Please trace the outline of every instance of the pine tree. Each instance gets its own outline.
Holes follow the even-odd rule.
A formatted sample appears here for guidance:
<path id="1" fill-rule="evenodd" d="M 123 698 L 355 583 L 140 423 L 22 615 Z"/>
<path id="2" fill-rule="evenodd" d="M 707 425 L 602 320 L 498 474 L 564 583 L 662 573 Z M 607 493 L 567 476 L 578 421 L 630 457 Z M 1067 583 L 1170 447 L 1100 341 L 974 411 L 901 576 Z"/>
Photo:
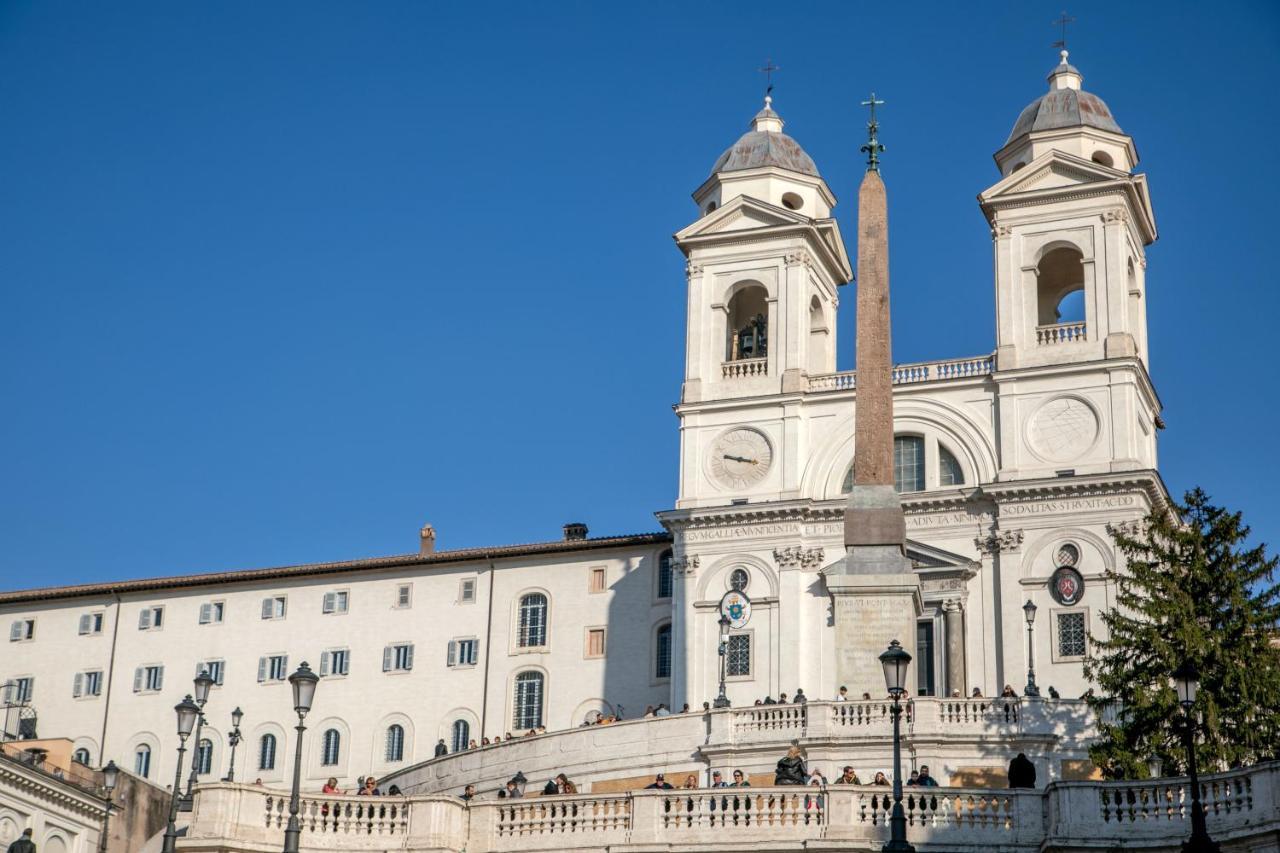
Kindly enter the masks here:
<path id="1" fill-rule="evenodd" d="M 1278 558 L 1267 556 L 1264 544 L 1247 547 L 1250 529 L 1242 523 L 1242 515 L 1211 504 L 1208 496 L 1199 487 L 1185 494 L 1184 505 L 1152 512 L 1140 529 L 1112 529 L 1113 538 L 1127 559 L 1127 566 L 1107 572 L 1116 590 L 1116 606 L 1101 614 L 1109 636 L 1091 639 L 1093 650 L 1085 671 L 1097 686 L 1089 702 L 1099 715 L 1102 738 L 1092 750 L 1092 758 L 1110 777 L 1145 778 L 1149 758 L 1159 758 L 1167 770 L 1186 768 L 1182 715 L 1170 677 L 1182 661 L 1190 659 L 1201 672 L 1200 692 L 1194 710 L 1200 723 L 1196 757 L 1203 772 L 1240 765 L 1275 755 L 1280 739 L 1280 597 L 1280 587 L 1273 580 Z"/>

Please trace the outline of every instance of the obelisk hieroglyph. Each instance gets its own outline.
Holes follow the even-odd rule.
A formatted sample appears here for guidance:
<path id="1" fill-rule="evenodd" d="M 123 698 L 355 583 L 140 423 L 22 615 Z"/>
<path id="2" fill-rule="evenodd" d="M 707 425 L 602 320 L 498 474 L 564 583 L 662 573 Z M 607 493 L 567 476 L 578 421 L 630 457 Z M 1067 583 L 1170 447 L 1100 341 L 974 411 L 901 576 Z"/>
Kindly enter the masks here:
<path id="1" fill-rule="evenodd" d="M 886 189 L 879 171 L 879 155 L 885 148 L 878 142 L 877 101 L 873 92 L 870 101 L 869 142 L 860 149 L 868 154 L 867 169 L 859 189 L 857 266 L 856 387 L 854 482 L 844 513 L 845 556 L 823 573 L 833 600 L 837 681 L 855 695 L 868 691 L 874 696 L 884 695 L 884 675 L 878 656 L 895 639 L 915 655 L 916 621 L 921 611 L 919 581 L 906 554 L 905 518 L 893 479 L 893 416 Z"/>

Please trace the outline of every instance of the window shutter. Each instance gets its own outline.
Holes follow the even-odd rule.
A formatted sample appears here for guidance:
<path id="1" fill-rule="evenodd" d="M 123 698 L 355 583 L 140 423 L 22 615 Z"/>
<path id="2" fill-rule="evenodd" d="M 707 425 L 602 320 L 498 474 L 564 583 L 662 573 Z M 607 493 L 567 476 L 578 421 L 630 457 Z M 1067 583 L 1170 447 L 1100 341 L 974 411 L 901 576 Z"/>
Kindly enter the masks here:
<path id="1" fill-rule="evenodd" d="M 264 657 L 260 657 L 259 660 L 257 681 L 261 683 L 266 680 L 266 671 L 268 658 Z"/>
<path id="2" fill-rule="evenodd" d="M 84 614 L 80 616 L 79 623 L 79 627 L 78 631 L 80 635 L 85 635 L 91 633 L 91 618 L 90 614 Z"/>
<path id="3" fill-rule="evenodd" d="M 281 679 L 287 679 L 289 674 L 288 655 L 283 655 L 280 657 L 281 665 Z"/>
<path id="4" fill-rule="evenodd" d="M 200 605 L 199 618 L 199 624 L 207 624 L 211 622 L 212 616 L 212 606 L 208 603 Z"/>
<path id="5" fill-rule="evenodd" d="M 135 670 L 133 690 L 136 693 L 142 691 L 143 676 L 144 672 L 142 667 L 137 667 Z"/>
<path id="6" fill-rule="evenodd" d="M 73 681 L 73 698 L 79 698 L 83 692 L 83 685 L 84 677 L 82 673 L 75 673 Z"/>
<path id="7" fill-rule="evenodd" d="M 17 641 L 22 639 L 23 629 L 23 623 L 20 621 L 16 621 L 11 624 L 10 641 Z"/>
<path id="8" fill-rule="evenodd" d="M 389 646 L 384 647 L 383 662 L 383 671 L 388 672 L 391 670 L 393 647 Z"/>
<path id="9" fill-rule="evenodd" d="M 475 640 L 470 644 L 469 653 L 469 658 L 467 662 L 472 665 L 475 665 L 477 661 L 478 649 L 479 640 Z"/>
<path id="10" fill-rule="evenodd" d="M 261 616 L 262 619 L 270 619 L 272 616 L 273 599 L 269 597 L 263 600 Z"/>
<path id="11" fill-rule="evenodd" d="M 320 668 L 320 674 L 322 677 L 329 675 L 330 665 L 330 652 L 322 652 Z"/>
<path id="12" fill-rule="evenodd" d="M 406 646 L 405 665 L 405 669 L 410 671 L 413 667 L 413 660 L 414 648 L 413 644 L 409 644 Z"/>
<path id="13" fill-rule="evenodd" d="M 448 641 L 447 666 L 455 666 L 457 662 L 457 643 L 453 640 Z"/>
<path id="14" fill-rule="evenodd" d="M 342 675 L 349 675 L 349 666 L 350 654 L 349 650 L 345 650 L 342 659 Z"/>
<path id="15" fill-rule="evenodd" d="M 323 613 L 333 613 L 336 607 L 336 597 L 334 593 L 330 592 L 324 594 L 322 610 Z"/>
<path id="16" fill-rule="evenodd" d="M 155 688 L 157 691 L 161 690 L 163 686 L 164 670 L 164 666 L 158 666 L 156 669 L 156 673 Z"/>

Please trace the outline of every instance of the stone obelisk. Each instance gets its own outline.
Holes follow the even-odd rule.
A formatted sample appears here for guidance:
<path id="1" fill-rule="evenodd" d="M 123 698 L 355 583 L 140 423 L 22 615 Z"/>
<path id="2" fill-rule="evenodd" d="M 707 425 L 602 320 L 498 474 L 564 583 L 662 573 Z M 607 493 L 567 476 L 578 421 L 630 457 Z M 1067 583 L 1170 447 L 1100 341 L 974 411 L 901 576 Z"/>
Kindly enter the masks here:
<path id="1" fill-rule="evenodd" d="M 845 557 L 823 573 L 834 604 L 837 680 L 855 696 L 868 691 L 874 696 L 884 695 L 884 678 L 878 655 L 895 639 L 915 655 L 916 620 L 921 611 L 919 581 L 906 554 L 905 518 L 893 479 L 893 416 L 886 189 L 879 171 L 879 154 L 885 149 L 879 142 L 875 107 L 884 102 L 870 98 L 869 142 L 860 149 L 868 154 L 868 166 L 859 190 L 857 266 L 856 395 L 854 482 L 844 513 Z"/>

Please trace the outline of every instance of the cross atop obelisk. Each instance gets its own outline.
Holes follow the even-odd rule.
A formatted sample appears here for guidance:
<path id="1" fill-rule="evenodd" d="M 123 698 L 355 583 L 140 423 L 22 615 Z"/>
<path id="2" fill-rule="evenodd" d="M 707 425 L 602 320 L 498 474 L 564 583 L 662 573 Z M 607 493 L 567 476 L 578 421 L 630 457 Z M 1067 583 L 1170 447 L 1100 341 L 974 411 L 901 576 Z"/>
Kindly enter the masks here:
<path id="1" fill-rule="evenodd" d="M 879 171 L 880 146 L 874 108 L 884 103 L 873 95 L 864 105 L 872 108 L 872 119 L 868 124 L 869 142 L 860 149 L 870 157 L 859 190 L 858 208 L 855 435 L 854 440 L 854 483 L 844 511 L 845 557 L 824 571 L 824 580 L 833 600 L 837 681 L 854 691 L 875 691 L 880 677 L 878 656 L 892 640 L 899 640 L 905 648 L 914 649 L 916 619 L 921 611 L 919 582 L 906 552 L 905 520 L 901 502 L 893 484 L 893 415 L 886 188 Z"/>

